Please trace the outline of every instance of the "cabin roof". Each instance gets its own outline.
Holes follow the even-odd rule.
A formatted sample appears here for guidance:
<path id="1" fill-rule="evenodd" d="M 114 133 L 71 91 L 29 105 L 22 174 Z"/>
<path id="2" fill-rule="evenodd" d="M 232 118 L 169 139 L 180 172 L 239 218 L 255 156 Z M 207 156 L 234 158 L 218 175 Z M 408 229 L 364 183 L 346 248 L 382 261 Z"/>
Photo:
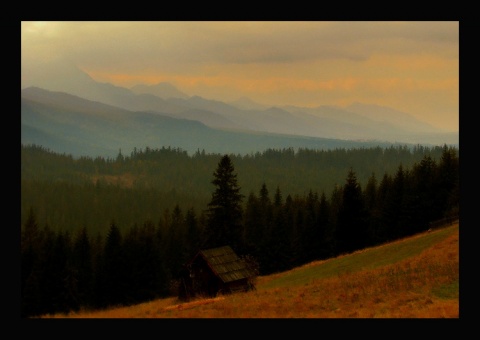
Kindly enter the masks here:
<path id="1" fill-rule="evenodd" d="M 223 246 L 221 247 L 199 251 L 192 261 L 194 261 L 199 255 L 203 258 L 215 274 L 225 283 L 251 277 L 255 274 L 247 266 L 245 262 L 240 258 L 237 255 L 230 246 Z"/>

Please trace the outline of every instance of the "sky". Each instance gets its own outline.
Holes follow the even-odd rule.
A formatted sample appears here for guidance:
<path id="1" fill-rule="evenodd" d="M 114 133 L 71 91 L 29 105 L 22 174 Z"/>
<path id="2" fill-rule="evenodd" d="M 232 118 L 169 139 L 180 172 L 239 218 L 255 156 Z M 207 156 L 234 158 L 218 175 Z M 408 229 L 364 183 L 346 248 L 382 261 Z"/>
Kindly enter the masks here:
<path id="1" fill-rule="evenodd" d="M 325 105 L 346 106 L 355 102 L 386 106 L 408 113 L 421 120 L 446 131 L 459 131 L 459 21 L 269 21 L 62 21 L 49 21 L 45 22 L 23 21 L 21 25 L 21 65 L 35 65 L 40 68 L 43 61 L 67 60 L 88 74 L 95 80 L 129 88 L 138 84 L 155 84 L 167 81 L 184 93 L 227 102 L 246 97 L 264 105 L 275 106 L 291 105 L 303 107 L 314 107 Z"/>

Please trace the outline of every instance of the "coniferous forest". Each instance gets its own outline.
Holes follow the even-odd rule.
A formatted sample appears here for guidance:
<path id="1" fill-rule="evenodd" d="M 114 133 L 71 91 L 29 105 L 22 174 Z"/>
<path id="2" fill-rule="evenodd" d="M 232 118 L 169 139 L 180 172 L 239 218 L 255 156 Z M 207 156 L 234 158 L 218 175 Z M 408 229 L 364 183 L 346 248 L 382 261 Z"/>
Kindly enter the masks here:
<path id="1" fill-rule="evenodd" d="M 400 146 L 381 148 L 323 150 L 293 149 L 273 150 L 247 155 L 230 155 L 208 154 L 200 150 L 191 156 L 182 150 L 169 148 L 134 150 L 127 157 L 120 151 L 115 159 L 81 157 L 76 159 L 69 155 L 54 153 L 38 145 L 21 145 L 21 312 L 23 317 L 77 310 L 84 308 L 94 309 L 117 305 L 128 305 L 177 294 L 175 283 L 182 266 L 199 250 L 229 244 L 242 256 L 249 256 L 255 260 L 262 275 L 286 270 L 314 260 L 324 259 L 414 234 L 429 229 L 432 222 L 459 217 L 459 150 L 451 147 Z"/>

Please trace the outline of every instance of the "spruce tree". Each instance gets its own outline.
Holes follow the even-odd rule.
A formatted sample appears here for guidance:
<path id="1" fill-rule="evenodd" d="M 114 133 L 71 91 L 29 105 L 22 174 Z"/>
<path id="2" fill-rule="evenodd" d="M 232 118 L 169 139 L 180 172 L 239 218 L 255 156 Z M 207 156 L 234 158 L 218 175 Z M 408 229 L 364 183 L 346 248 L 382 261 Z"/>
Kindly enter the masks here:
<path id="1" fill-rule="evenodd" d="M 282 199 L 282 195 L 279 187 L 277 186 L 274 198 L 272 224 L 272 230 L 270 238 L 270 244 L 272 256 L 275 260 L 275 265 L 274 269 L 277 271 L 282 271 L 288 269 L 290 240 L 289 237 L 289 226 L 287 225 L 285 208 Z"/>
<path id="2" fill-rule="evenodd" d="M 243 212 L 242 205 L 243 196 L 240 192 L 240 188 L 237 181 L 237 175 L 234 171 L 234 167 L 230 158 L 228 155 L 224 155 L 219 162 L 217 168 L 213 174 L 214 178 L 211 183 L 216 187 L 212 195 L 211 201 L 208 204 L 206 232 L 206 241 L 208 247 L 217 247 L 226 245 L 230 245 L 235 251 L 242 251 L 243 246 L 242 237 L 242 218 Z"/>
<path id="3" fill-rule="evenodd" d="M 194 208 L 190 207 L 187 211 L 185 216 L 186 232 L 186 245 L 187 253 L 190 257 L 196 254 L 200 250 L 201 246 L 201 241 L 200 239 L 201 231 L 197 215 Z"/>
<path id="4" fill-rule="evenodd" d="M 377 211 L 378 217 L 378 223 L 375 232 L 375 236 L 376 244 L 383 243 L 392 239 L 393 227 L 394 220 L 393 217 L 394 216 L 390 211 L 390 205 L 389 201 L 392 194 L 393 188 L 393 179 L 391 175 L 385 173 L 382 178 L 379 184 L 376 195 L 375 211 Z"/>
<path id="5" fill-rule="evenodd" d="M 273 211 L 273 207 L 269 196 L 269 192 L 265 183 L 263 183 L 259 192 L 258 205 L 258 213 L 255 218 L 254 227 L 256 230 L 256 243 L 259 248 L 257 252 L 257 259 L 262 265 L 263 272 L 273 272 L 273 266 L 275 262 L 275 258 L 272 251 L 273 249 L 272 245 L 275 241 L 275 237 L 272 233 Z"/>
<path id="6" fill-rule="evenodd" d="M 409 213 L 403 213 L 412 219 L 403 224 L 404 233 L 399 236 L 404 236 L 428 229 L 428 223 L 441 217 L 441 213 L 438 213 L 438 200 L 440 188 L 436 180 L 437 166 L 434 160 L 429 156 L 424 156 L 421 162 L 415 165 L 411 173 L 412 185 L 404 189 L 405 207 L 411 209 L 405 209 Z"/>
<path id="7" fill-rule="evenodd" d="M 325 192 L 322 192 L 318 208 L 318 220 L 317 218 L 318 237 L 320 237 L 320 248 L 318 254 L 318 258 L 321 259 L 332 257 L 334 256 L 334 231 L 332 226 L 330 222 L 330 204 L 327 199 Z"/>
<path id="8" fill-rule="evenodd" d="M 168 273 L 171 274 L 171 278 L 176 278 L 183 264 L 188 260 L 191 255 L 188 251 L 186 241 L 186 226 L 183 212 L 177 203 L 172 211 L 170 221 L 167 232 L 165 236 L 165 255 Z"/>
<path id="9" fill-rule="evenodd" d="M 438 169 L 438 204 L 441 211 L 443 211 L 448 218 L 454 218 L 458 217 L 459 209 L 459 159 L 455 149 L 444 145 L 443 151 Z"/>
<path id="10" fill-rule="evenodd" d="M 77 285 L 79 302 L 82 306 L 89 307 L 93 304 L 93 283 L 94 285 L 92 250 L 90 239 L 86 227 L 83 227 L 76 236 L 73 246 L 72 257 L 72 265 L 75 271 L 78 282 Z"/>
<path id="11" fill-rule="evenodd" d="M 39 259 L 41 251 L 40 246 L 40 232 L 33 208 L 30 208 L 26 223 L 21 232 L 21 317 L 27 317 L 41 313 L 40 298 L 41 293 L 38 288 L 40 284 L 40 270 Z"/>
<path id="12" fill-rule="evenodd" d="M 365 207 L 367 211 L 368 227 L 368 235 L 369 245 L 373 245 L 378 243 L 378 236 L 377 232 L 379 224 L 380 216 L 377 206 L 377 179 L 374 172 L 372 173 L 368 180 L 365 190 L 363 193 L 365 203 Z"/>
<path id="13" fill-rule="evenodd" d="M 264 238 L 263 232 L 265 231 L 261 228 L 259 228 L 258 218 L 260 214 L 260 205 L 258 197 L 256 196 L 254 192 L 250 192 L 247 198 L 244 215 L 244 248 L 245 252 L 254 257 L 258 260 L 262 262 L 261 253 L 261 249 L 260 244 Z"/>
<path id="14" fill-rule="evenodd" d="M 123 252 L 123 238 L 119 228 L 114 221 L 112 221 L 107 235 L 104 247 L 103 254 L 102 287 L 101 286 L 103 302 L 107 306 L 121 304 L 124 302 L 124 297 L 125 267 Z"/>
<path id="15" fill-rule="evenodd" d="M 401 163 L 398 167 L 397 171 L 393 178 L 392 187 L 386 199 L 385 206 L 386 211 L 389 216 L 391 225 L 391 231 L 388 235 L 393 239 L 397 239 L 405 235 L 405 233 L 403 229 L 405 225 L 404 223 L 405 219 L 405 207 L 406 185 L 408 174 Z"/>
<path id="16" fill-rule="evenodd" d="M 337 249 L 339 253 L 346 253 L 363 248 L 367 243 L 367 225 L 365 205 L 361 187 L 357 180 L 356 174 L 351 167 L 347 176 L 346 183 L 343 188 L 343 194 L 342 203 L 338 212 L 337 237 Z"/>

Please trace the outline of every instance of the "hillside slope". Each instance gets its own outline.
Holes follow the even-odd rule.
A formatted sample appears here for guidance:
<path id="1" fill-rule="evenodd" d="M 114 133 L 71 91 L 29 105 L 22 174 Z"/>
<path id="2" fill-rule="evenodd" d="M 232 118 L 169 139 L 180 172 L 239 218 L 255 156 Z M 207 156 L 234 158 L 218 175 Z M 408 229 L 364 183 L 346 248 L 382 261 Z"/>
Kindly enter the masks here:
<path id="1" fill-rule="evenodd" d="M 353 253 L 322 261 L 313 262 L 286 272 L 257 278 L 256 291 L 216 297 L 212 299 L 200 299 L 186 303 L 181 303 L 174 297 L 162 299 L 128 307 L 115 308 L 102 311 L 85 311 L 68 315 L 55 315 L 46 317 L 69 318 L 459 318 L 459 221 L 451 225 L 379 246 L 366 249 Z"/>

